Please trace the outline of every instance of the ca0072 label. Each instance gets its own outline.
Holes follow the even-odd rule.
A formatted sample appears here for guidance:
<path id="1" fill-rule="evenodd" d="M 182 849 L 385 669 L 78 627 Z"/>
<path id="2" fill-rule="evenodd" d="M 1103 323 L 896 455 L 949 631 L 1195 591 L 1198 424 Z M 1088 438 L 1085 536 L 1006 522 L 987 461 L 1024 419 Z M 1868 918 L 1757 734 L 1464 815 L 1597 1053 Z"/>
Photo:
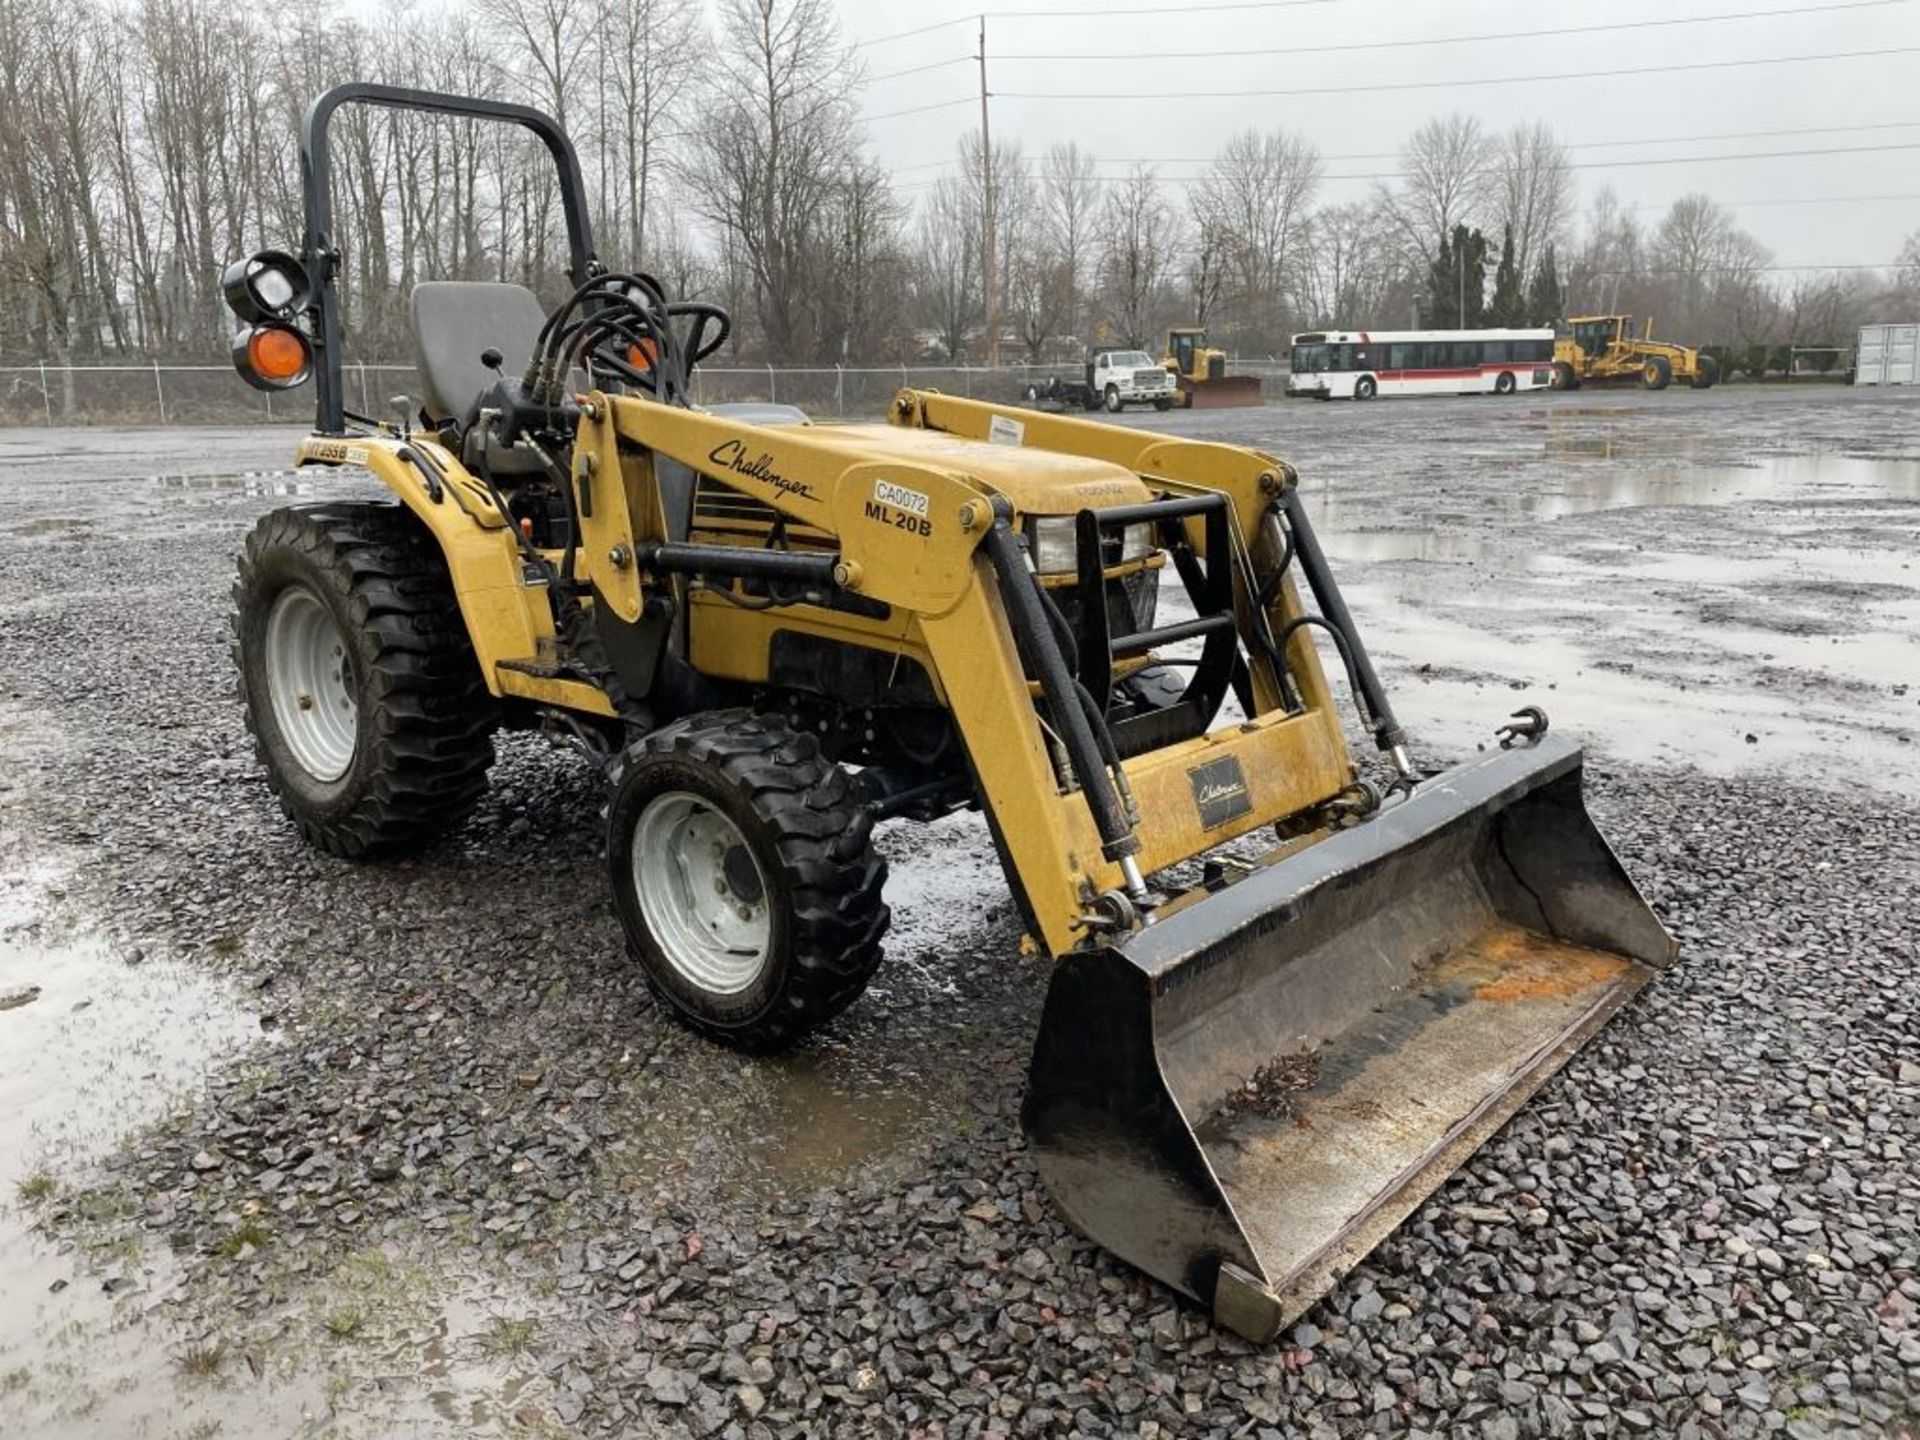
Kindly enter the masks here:
<path id="1" fill-rule="evenodd" d="M 876 480 L 873 496 L 864 506 L 865 517 L 923 537 L 931 535 L 930 500 L 926 494 L 885 480 Z"/>

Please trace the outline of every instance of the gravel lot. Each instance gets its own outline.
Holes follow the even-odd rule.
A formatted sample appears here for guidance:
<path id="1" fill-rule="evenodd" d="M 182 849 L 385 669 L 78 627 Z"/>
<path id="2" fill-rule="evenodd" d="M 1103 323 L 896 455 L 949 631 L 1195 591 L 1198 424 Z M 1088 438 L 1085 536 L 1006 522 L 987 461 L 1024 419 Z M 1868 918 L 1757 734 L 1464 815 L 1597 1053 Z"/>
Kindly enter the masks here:
<path id="1" fill-rule="evenodd" d="M 1521 702 L 1587 738 L 1593 811 L 1682 943 L 1685 956 L 1277 1348 L 1253 1349 L 1073 1235 L 1051 1210 L 1017 1132 L 1018 1095 L 1046 976 L 1017 953 L 1017 928 L 982 826 L 972 817 L 886 834 L 895 922 L 878 982 L 842 1023 L 793 1056 L 752 1062 L 700 1043 L 663 1016 L 624 959 L 600 871 L 596 786 L 575 760 L 534 740 L 506 740 L 488 803 L 455 841 L 407 864 L 347 865 L 304 850 L 279 817 L 242 736 L 224 642 L 231 554 L 256 515 L 292 497 L 351 493 L 355 480 L 285 472 L 293 432 L 0 431 L 0 1008 L 0 1111 L 0 1436 L 1128 1435 L 1920 1433 L 1920 394 L 1729 389 L 1153 415 L 1138 424 L 1263 444 L 1296 462 L 1407 726 L 1437 761 L 1467 753 Z"/>

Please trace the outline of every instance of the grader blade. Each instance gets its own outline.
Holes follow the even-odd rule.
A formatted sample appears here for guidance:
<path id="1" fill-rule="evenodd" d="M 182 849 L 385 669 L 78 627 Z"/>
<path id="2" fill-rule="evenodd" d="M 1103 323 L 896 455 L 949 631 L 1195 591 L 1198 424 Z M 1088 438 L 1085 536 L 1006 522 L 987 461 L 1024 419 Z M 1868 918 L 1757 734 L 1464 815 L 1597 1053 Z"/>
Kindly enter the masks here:
<path id="1" fill-rule="evenodd" d="M 1068 955 L 1057 966 L 1041 1023 L 1023 1119 L 1046 1181 L 1068 1217 L 1086 1234 L 1137 1266 L 1210 1306 L 1217 1320 L 1256 1342 L 1273 1338 L 1415 1209 L 1676 952 L 1673 944 L 1585 812 L 1579 747 L 1552 734 L 1447 771 L 1365 823 L 1258 865 L 1239 879 L 1176 899 L 1123 944 Z"/>

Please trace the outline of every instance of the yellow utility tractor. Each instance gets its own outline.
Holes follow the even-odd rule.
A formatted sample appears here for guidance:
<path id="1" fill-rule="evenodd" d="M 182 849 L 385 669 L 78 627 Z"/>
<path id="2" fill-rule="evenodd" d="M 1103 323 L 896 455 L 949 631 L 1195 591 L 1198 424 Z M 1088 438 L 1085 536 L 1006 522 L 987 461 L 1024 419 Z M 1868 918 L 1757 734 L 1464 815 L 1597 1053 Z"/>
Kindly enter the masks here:
<path id="1" fill-rule="evenodd" d="M 881 960 L 889 916 L 874 827 L 982 811 L 1028 934 L 1052 969 L 1022 1121 L 1063 1213 L 1092 1237 L 1254 1339 L 1270 1339 L 1415 1208 L 1676 952 L 1584 809 L 1580 748 L 1523 711 L 1484 754 L 1436 774 L 1416 766 L 1285 461 L 1254 451 L 906 389 L 879 424 L 818 424 L 779 406 L 698 408 L 688 375 L 727 335 L 726 315 L 595 257 L 575 152 L 552 120 L 522 106 L 353 84 L 320 97 L 301 132 L 307 225 L 302 255 L 266 251 L 228 269 L 238 368 L 255 385 L 317 384 L 316 429 L 298 444 L 299 462 L 362 470 L 390 492 L 382 502 L 295 505 L 264 516 L 240 556 L 233 635 L 247 722 L 279 803 L 312 844 L 344 857 L 407 852 L 457 828 L 484 791 L 496 729 L 543 730 L 581 751 L 607 775 L 605 876 L 631 953 L 667 1009 L 715 1040 L 756 1051 L 798 1040 L 856 1000 Z M 344 410 L 327 126 L 346 102 L 517 123 L 541 138 L 558 165 L 574 288 L 551 308 L 513 284 L 440 281 L 413 292 L 420 392 L 386 423 Z M 1348 753 L 1346 718 L 1381 751 L 1376 786 Z M 1314 637 L 1329 645 L 1352 708 L 1337 702 Z"/>
<path id="2" fill-rule="evenodd" d="M 1720 378 L 1717 361 L 1702 352 L 1651 338 L 1652 321 L 1649 317 L 1639 335 L 1633 334 L 1633 316 L 1574 317 L 1555 326 L 1553 388 L 1576 389 L 1584 383 L 1636 379 L 1649 390 L 1661 390 L 1677 379 L 1697 389 L 1711 388 Z"/>
<path id="3" fill-rule="evenodd" d="M 1224 351 L 1205 347 L 1206 331 L 1199 327 L 1169 328 L 1162 366 L 1174 373 L 1178 394 L 1177 404 L 1182 408 L 1223 408 L 1258 405 L 1262 403 L 1261 381 L 1256 376 L 1229 376 L 1226 372 L 1227 359 Z"/>

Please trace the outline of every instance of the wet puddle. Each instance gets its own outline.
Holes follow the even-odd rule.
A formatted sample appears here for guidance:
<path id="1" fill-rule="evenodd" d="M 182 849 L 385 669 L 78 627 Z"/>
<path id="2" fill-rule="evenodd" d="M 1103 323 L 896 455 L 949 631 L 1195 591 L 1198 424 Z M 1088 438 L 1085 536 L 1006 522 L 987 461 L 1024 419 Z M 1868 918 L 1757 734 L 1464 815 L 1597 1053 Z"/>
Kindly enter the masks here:
<path id="1" fill-rule="evenodd" d="M 1619 463 L 1577 466 L 1553 475 L 1552 489 L 1516 499 L 1517 509 L 1531 519 L 1552 519 L 1564 515 L 1643 506 L 1707 506 L 1765 502 L 1777 503 L 1828 502 L 1837 500 L 1920 499 L 1920 462 L 1825 454 L 1801 456 L 1769 456 L 1741 466 L 1649 466 L 1627 459 Z"/>
<path id="2" fill-rule="evenodd" d="M 258 497 L 290 497 L 316 495 L 320 487 L 313 473 L 290 470 L 266 470 L 219 474 L 161 474 L 150 477 L 150 484 L 160 491 L 225 496 L 237 494 Z"/>
<path id="3" fill-rule="evenodd" d="M 32 1229 L 36 1214 L 59 1203 L 68 1186 L 133 1129 L 160 1118 L 201 1080 L 212 1064 L 260 1036 L 258 1023 L 228 991 L 189 965 L 159 957 L 134 962 L 99 938 L 66 930 L 48 913 L 64 882 L 51 865 L 12 867 L 0 882 L 0 1433 L 71 1437 L 142 1433 L 157 1390 L 174 1381 L 178 1338 L 159 1310 L 177 1283 L 176 1267 L 164 1249 L 130 1242 L 85 1260 Z M 189 1399 L 177 1408 L 182 1416 L 197 1408 Z"/>

